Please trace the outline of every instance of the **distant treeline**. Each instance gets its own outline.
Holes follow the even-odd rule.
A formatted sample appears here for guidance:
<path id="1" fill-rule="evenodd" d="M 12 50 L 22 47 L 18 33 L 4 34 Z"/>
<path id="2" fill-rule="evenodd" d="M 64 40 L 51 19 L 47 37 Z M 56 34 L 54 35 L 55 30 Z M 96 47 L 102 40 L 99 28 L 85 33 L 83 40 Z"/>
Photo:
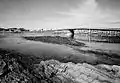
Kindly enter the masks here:
<path id="1" fill-rule="evenodd" d="M 4 31 L 11 32 L 20 32 L 29 31 L 29 30 L 22 28 L 10 28 L 4 29 L 6 28 L 0 28 L 0 31 Z"/>

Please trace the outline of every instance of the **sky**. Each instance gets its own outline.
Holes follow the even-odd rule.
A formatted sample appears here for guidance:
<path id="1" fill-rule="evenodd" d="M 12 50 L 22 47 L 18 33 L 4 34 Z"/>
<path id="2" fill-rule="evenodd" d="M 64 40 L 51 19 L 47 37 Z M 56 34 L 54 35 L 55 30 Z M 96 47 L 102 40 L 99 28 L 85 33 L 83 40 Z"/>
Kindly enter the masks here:
<path id="1" fill-rule="evenodd" d="M 39 30 L 40 29 L 51 29 L 70 28 L 81 28 L 79 27 L 86 28 L 120 28 L 120 0 L 0 0 L 0 27 L 8 28 L 13 27 L 22 27 L 28 29 L 34 30 L 35 29 Z"/>

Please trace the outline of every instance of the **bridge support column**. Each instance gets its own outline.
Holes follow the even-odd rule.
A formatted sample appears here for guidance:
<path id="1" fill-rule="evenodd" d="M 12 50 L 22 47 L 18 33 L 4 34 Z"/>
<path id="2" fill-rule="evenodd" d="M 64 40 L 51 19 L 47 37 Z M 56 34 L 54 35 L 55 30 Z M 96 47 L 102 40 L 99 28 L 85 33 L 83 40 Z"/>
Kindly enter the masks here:
<path id="1" fill-rule="evenodd" d="M 71 33 L 70 38 L 73 39 L 74 39 L 74 30 L 73 29 L 69 29 L 69 30 Z"/>

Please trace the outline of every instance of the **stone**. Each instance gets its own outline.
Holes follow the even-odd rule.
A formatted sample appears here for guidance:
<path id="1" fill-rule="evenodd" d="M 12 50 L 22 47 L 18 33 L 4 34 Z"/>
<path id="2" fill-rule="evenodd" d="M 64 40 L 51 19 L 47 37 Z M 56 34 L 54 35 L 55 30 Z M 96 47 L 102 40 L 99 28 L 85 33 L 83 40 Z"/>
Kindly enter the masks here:
<path id="1" fill-rule="evenodd" d="M 6 63 L 2 60 L 0 60 L 0 74 L 1 76 L 4 72 L 4 69 L 3 68 L 5 67 Z"/>
<path id="2" fill-rule="evenodd" d="M 84 64 L 80 63 L 76 64 L 70 62 L 66 63 L 62 63 L 58 61 L 54 60 L 56 61 L 52 60 L 47 60 L 49 61 L 42 61 L 40 64 L 44 66 L 45 68 L 44 72 L 46 76 L 46 77 L 53 78 L 52 79 L 52 81 L 56 81 L 55 77 L 58 77 L 57 80 L 58 78 L 60 83 L 62 80 L 62 83 L 71 83 L 67 81 L 70 81 L 74 83 L 103 83 L 107 82 L 114 83 L 118 83 L 118 80 L 120 83 L 119 79 L 120 81 L 120 78 L 116 77 L 114 76 L 116 75 L 111 76 L 110 73 L 105 71 L 101 69 L 99 69 L 95 66 L 89 65 L 91 64 L 83 63 Z M 109 68 L 113 68 L 117 73 L 119 69 L 118 66 L 114 66 Z M 106 66 L 105 68 L 107 68 L 108 70 L 109 67 Z M 54 72 L 54 75 L 52 75 L 53 74 Z M 101 66 L 103 67 L 105 66 L 103 66 Z M 110 71 L 111 69 L 109 69 Z M 53 76 L 51 77 L 51 76 L 51 75 Z"/>
<path id="3" fill-rule="evenodd" d="M 42 61 L 39 63 L 34 64 L 30 65 L 30 69 L 26 67 L 26 64 L 21 61 L 23 60 L 18 60 L 18 59 L 14 57 L 13 58 L 11 54 L 6 54 L 4 57 L 4 55 L 2 56 L 1 54 L 0 63 L 0 83 L 120 83 L 120 66 L 116 65 L 107 65 L 105 64 L 93 65 L 86 63 L 78 63 L 76 64 L 71 62 L 63 63 L 56 60 L 50 60 Z"/>

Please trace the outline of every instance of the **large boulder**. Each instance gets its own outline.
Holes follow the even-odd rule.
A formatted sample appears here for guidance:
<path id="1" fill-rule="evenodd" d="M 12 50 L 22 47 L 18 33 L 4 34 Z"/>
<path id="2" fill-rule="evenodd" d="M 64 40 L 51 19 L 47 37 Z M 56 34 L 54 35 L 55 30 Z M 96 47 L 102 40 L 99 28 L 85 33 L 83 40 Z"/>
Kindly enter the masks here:
<path id="1" fill-rule="evenodd" d="M 50 60 L 48 61 L 41 61 L 41 63 L 39 65 L 35 66 L 35 67 L 34 71 L 38 73 L 37 74 L 39 73 L 39 76 L 42 76 L 40 77 L 44 76 L 44 78 L 49 79 L 56 82 L 57 83 L 57 82 L 60 83 L 58 82 L 65 83 L 120 83 L 120 79 L 119 77 L 120 75 L 117 73 L 115 73 L 113 72 L 116 71 L 118 72 L 118 66 L 112 66 L 110 67 L 114 69 L 112 69 L 111 68 L 109 72 L 104 70 L 104 69 L 101 68 L 104 67 L 105 69 L 105 67 L 101 65 L 101 66 L 98 67 L 100 68 L 99 70 L 97 66 L 93 66 L 86 63 L 80 64 L 82 63 L 75 64 L 70 62 L 68 63 L 61 63 L 58 61 L 54 60 Z M 39 70 L 40 67 L 40 72 Z M 113 70 L 114 70 L 115 71 L 111 71 Z M 42 70 L 42 74 L 41 72 Z"/>

